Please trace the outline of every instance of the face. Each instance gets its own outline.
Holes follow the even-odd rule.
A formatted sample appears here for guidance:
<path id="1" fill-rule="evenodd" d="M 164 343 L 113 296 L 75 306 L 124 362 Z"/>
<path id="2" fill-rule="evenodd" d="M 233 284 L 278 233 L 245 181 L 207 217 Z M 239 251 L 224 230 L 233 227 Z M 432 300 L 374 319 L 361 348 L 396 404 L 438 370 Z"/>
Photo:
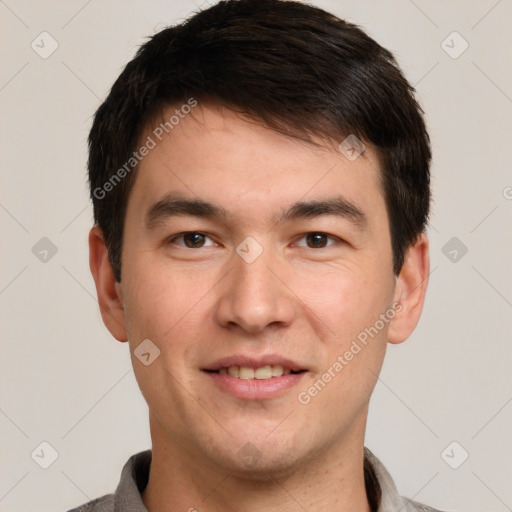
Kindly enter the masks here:
<path id="1" fill-rule="evenodd" d="M 369 398 L 380 370 L 390 330 L 403 312 L 394 303 L 401 295 L 393 272 L 389 222 L 380 183 L 378 160 L 369 145 L 361 156 L 352 161 L 334 147 L 317 147 L 278 133 L 227 110 L 198 106 L 159 142 L 149 126 L 141 141 L 150 136 L 158 143 L 142 161 L 127 205 L 122 256 L 122 282 L 116 285 L 123 311 L 119 319 L 129 341 L 135 374 L 150 410 L 152 435 L 205 465 L 254 474 L 277 474 L 356 440 L 363 440 Z M 145 364 L 136 356 L 144 339 L 145 355 Z M 110 329 L 118 339 L 124 338 L 115 327 Z M 175 109 L 163 113 L 168 119 Z"/>

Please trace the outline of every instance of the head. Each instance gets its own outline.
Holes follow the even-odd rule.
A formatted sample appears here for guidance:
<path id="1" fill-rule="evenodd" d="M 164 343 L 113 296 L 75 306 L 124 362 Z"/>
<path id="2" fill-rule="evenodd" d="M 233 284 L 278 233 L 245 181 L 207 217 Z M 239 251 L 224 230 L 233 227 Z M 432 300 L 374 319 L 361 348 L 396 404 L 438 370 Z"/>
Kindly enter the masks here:
<path id="1" fill-rule="evenodd" d="M 422 113 L 407 82 L 390 53 L 355 26 L 302 2 L 271 0 L 223 1 L 182 23 L 154 35 L 125 68 L 97 112 L 90 135 L 89 174 L 96 226 L 90 234 L 91 264 L 104 321 L 116 339 L 129 342 L 137 379 L 152 414 L 152 434 L 180 444 L 190 455 L 201 455 L 211 463 L 253 472 L 289 467 L 340 440 L 362 435 L 368 404 L 388 343 L 404 342 L 416 325 L 422 309 L 428 273 L 428 241 L 425 234 L 430 202 L 429 176 L 430 148 Z M 267 398 L 238 396 L 218 385 L 211 373 L 246 357 L 249 364 L 287 357 L 287 364 L 301 371 L 289 387 Z M 136 357 L 136 349 L 146 338 L 157 357 L 147 366 Z M 258 448 L 258 462 L 247 467 L 239 453 L 247 443 Z M 291 419 L 276 428 L 291 409 Z"/>

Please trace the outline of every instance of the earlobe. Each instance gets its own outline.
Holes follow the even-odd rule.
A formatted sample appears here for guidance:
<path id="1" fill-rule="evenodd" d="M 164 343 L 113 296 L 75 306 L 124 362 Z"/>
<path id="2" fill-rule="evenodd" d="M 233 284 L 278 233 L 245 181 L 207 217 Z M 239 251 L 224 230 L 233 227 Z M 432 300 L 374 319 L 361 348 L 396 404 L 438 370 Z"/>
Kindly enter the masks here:
<path id="1" fill-rule="evenodd" d="M 94 279 L 101 313 L 104 322 L 107 328 L 114 337 L 119 341 L 124 342 L 128 340 L 125 324 L 124 312 L 121 289 L 121 284 L 116 282 L 113 270 L 108 257 L 108 252 L 101 229 L 97 226 L 94 226 L 89 233 L 89 259 L 90 269 Z"/>
<path id="2" fill-rule="evenodd" d="M 394 302 L 399 304 L 395 309 L 397 313 L 390 323 L 388 331 L 388 340 L 390 343 L 397 344 L 406 340 L 412 333 L 419 321 L 423 307 L 427 288 L 430 269 L 429 250 L 429 241 L 426 234 L 421 234 L 413 245 L 407 251 L 402 269 L 396 283 Z"/>

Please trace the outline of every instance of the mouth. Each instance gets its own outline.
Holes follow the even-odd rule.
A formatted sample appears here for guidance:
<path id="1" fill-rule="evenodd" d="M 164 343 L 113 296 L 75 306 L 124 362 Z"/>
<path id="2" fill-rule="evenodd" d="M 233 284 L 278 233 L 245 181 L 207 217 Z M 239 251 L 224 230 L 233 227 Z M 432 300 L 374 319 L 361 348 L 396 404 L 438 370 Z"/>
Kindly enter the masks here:
<path id="1" fill-rule="evenodd" d="M 251 380 L 255 379 L 260 380 L 266 380 L 281 377 L 284 375 L 299 374 L 308 370 L 295 370 L 279 365 L 267 365 L 255 368 L 244 366 L 231 365 L 227 367 L 222 367 L 217 370 L 203 370 L 209 373 L 216 373 L 222 375 L 228 375 L 234 378 L 246 380 Z"/>
<path id="2" fill-rule="evenodd" d="M 290 360 L 274 356 L 258 358 L 251 358 L 243 356 L 234 356 L 219 360 L 208 368 L 203 368 L 202 372 L 208 376 L 222 392 L 243 400 L 260 400 L 273 398 L 283 394 L 287 390 L 296 385 L 309 370 Z"/>

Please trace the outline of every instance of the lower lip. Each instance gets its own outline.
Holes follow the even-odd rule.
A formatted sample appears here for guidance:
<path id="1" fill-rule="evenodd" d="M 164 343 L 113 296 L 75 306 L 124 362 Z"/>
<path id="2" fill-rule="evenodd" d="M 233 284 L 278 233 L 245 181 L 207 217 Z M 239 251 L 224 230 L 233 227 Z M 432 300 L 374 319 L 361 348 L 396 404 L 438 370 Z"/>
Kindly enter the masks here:
<path id="1" fill-rule="evenodd" d="M 303 372 L 295 374 L 290 374 L 263 380 L 255 379 L 241 379 L 222 374 L 216 373 L 204 372 L 223 391 L 237 398 L 247 400 L 260 400 L 273 398 L 278 396 L 299 383 L 307 372 Z"/>

